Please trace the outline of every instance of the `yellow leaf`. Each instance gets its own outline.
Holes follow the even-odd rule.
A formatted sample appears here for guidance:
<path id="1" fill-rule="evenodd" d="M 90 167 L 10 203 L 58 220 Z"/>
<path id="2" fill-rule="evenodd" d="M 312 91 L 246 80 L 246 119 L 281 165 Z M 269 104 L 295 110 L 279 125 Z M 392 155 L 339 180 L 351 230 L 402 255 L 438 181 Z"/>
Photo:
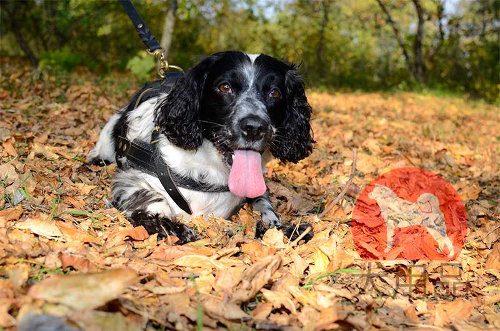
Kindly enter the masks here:
<path id="1" fill-rule="evenodd" d="M 313 261 L 314 265 L 311 265 L 309 268 L 311 274 L 322 273 L 326 272 L 328 267 L 329 261 L 329 260 L 328 256 L 324 254 L 321 250 L 317 249 L 314 254 L 313 257 Z"/>

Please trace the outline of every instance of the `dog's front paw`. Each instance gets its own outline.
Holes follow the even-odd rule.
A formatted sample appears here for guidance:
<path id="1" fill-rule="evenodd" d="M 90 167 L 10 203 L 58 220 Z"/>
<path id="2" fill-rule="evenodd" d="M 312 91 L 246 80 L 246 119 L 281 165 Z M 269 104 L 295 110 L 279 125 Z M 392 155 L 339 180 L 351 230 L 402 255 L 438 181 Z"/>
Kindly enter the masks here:
<path id="1" fill-rule="evenodd" d="M 268 212 L 266 212 L 262 214 L 262 221 L 266 226 L 270 228 L 277 227 L 279 228 L 282 224 L 280 220 L 276 214 L 272 211 Z"/>
<path id="2" fill-rule="evenodd" d="M 170 235 L 177 237 L 179 239 L 175 244 L 184 244 L 189 242 L 198 240 L 198 237 L 194 230 L 183 224 L 155 214 L 150 214 L 144 211 L 134 211 L 131 216 L 131 221 L 134 226 L 143 226 L 150 235 L 158 232 L 158 240 L 162 240 L 166 238 Z"/>
<path id="3" fill-rule="evenodd" d="M 195 231 L 191 228 L 181 223 L 176 223 L 176 229 L 173 231 L 169 231 L 169 234 L 176 236 L 179 239 L 175 244 L 179 245 L 186 244 L 186 243 L 198 240 L 198 237 Z"/>

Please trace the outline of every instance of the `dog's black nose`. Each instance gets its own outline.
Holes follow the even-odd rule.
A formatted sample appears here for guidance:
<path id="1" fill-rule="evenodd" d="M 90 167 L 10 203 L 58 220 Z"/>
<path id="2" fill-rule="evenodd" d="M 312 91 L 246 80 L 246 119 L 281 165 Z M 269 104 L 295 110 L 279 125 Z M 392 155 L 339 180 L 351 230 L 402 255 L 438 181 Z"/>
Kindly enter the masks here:
<path id="1" fill-rule="evenodd" d="M 267 125 L 266 121 L 256 116 L 248 116 L 241 120 L 239 125 L 242 132 L 243 137 L 251 141 L 257 141 L 263 138 L 265 134 Z"/>

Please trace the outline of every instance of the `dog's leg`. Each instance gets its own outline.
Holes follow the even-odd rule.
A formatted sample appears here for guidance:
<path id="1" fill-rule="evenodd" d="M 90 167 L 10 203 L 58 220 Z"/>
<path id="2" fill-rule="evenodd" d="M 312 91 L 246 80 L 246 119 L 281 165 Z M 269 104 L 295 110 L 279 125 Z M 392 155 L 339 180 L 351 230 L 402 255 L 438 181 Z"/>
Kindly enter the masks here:
<path id="1" fill-rule="evenodd" d="M 181 223 L 173 221 L 166 216 L 170 214 L 170 208 L 165 198 L 151 187 L 147 189 L 143 188 L 149 184 L 143 180 L 141 183 L 141 177 L 135 177 L 133 172 L 127 172 L 123 171 L 116 174 L 112 189 L 113 201 L 113 205 L 124 213 L 134 226 L 144 226 L 149 234 L 158 233 L 158 239 L 164 239 L 169 235 L 173 235 L 179 238 L 178 244 L 183 244 L 197 239 L 195 232 L 187 226 Z M 137 184 L 142 184 L 142 187 Z"/>
<path id="2" fill-rule="evenodd" d="M 261 213 L 262 221 L 257 223 L 256 232 L 256 238 L 261 238 L 268 229 L 275 227 L 283 231 L 283 232 L 290 240 L 294 240 L 300 236 L 307 228 L 313 228 L 310 224 L 306 223 L 300 224 L 296 230 L 296 225 L 292 224 L 282 224 L 273 207 L 270 201 L 268 192 L 264 193 L 266 194 L 251 200 L 253 207 Z M 303 238 L 306 242 L 313 238 L 313 234 L 312 229 Z"/>
<path id="3" fill-rule="evenodd" d="M 130 217 L 131 223 L 135 226 L 143 226 L 149 234 L 158 233 L 158 239 L 160 240 L 164 239 L 169 235 L 176 236 L 180 240 L 175 244 L 184 244 L 198 239 L 196 233 L 190 228 L 182 223 L 173 221 L 165 217 L 160 216 L 157 214 L 151 214 L 145 211 L 140 210 L 138 211 L 134 211 Z"/>
<path id="4" fill-rule="evenodd" d="M 115 139 L 113 135 L 113 131 L 115 130 L 115 126 L 123 115 L 124 109 L 122 109 L 114 114 L 110 118 L 100 133 L 99 138 L 95 146 L 89 153 L 87 156 L 86 163 L 89 164 L 103 166 L 101 165 L 107 164 L 116 163 L 115 154 Z"/>
<path id="5" fill-rule="evenodd" d="M 269 194 L 267 191 L 263 195 L 252 200 L 252 204 L 254 209 L 258 210 L 261 214 L 264 225 L 270 228 L 274 227 L 278 227 L 282 224 L 275 212 L 269 198 Z"/>

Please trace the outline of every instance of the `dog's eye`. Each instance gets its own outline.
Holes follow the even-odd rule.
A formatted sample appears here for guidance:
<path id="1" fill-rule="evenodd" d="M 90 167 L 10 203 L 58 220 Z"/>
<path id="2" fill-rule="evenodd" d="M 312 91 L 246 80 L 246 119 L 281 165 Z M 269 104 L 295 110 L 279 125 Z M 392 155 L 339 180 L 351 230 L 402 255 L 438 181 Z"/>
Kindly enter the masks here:
<path id="1" fill-rule="evenodd" d="M 281 95 L 279 90 L 275 88 L 273 89 L 269 92 L 269 97 L 276 99 L 278 99 Z"/>
<path id="2" fill-rule="evenodd" d="M 225 82 L 225 83 L 220 84 L 218 88 L 220 92 L 222 92 L 224 94 L 228 94 L 233 92 L 231 86 L 230 87 L 229 83 Z"/>

